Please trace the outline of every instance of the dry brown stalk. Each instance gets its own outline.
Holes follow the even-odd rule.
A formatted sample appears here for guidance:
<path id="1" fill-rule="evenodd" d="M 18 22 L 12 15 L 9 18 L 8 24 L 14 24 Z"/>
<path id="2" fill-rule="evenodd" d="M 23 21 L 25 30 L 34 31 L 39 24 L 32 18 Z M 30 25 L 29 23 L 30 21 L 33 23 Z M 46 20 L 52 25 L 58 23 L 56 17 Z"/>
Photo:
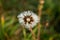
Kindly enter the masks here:
<path id="1" fill-rule="evenodd" d="M 38 11 L 38 16 L 41 17 L 42 13 L 43 3 L 44 5 L 44 0 L 39 0 Z M 37 40 L 40 40 L 40 23 L 38 23 L 38 31 Z"/>
<path id="2" fill-rule="evenodd" d="M 31 31 L 33 40 L 36 40 L 35 34 L 34 33 L 32 29 L 32 28 L 31 26 L 29 30 Z"/>

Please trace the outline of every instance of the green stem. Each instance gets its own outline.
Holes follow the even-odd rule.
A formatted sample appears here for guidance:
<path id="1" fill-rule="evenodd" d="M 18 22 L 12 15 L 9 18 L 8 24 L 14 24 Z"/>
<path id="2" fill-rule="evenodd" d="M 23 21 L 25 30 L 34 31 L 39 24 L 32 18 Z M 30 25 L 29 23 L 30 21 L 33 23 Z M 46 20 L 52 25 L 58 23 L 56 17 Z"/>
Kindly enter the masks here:
<path id="1" fill-rule="evenodd" d="M 28 40 L 26 38 L 26 31 L 24 27 L 23 30 L 24 40 Z"/>

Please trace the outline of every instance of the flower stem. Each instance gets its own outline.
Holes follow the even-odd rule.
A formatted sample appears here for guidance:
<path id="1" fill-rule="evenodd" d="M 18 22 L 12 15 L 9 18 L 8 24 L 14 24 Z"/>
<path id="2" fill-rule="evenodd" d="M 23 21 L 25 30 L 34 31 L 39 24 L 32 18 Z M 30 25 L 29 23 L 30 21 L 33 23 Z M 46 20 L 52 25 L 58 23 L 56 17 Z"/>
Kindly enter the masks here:
<path id="1" fill-rule="evenodd" d="M 43 3 L 44 5 L 44 0 L 39 0 L 38 11 L 38 16 L 41 17 L 42 13 Z M 40 29 L 40 23 L 38 23 L 38 29 L 37 40 L 40 40 L 40 31 L 41 27 Z"/>
<path id="2" fill-rule="evenodd" d="M 32 34 L 32 36 L 33 40 L 36 40 L 35 35 L 31 27 L 29 28 L 31 29 L 29 29 Z"/>
<path id="3" fill-rule="evenodd" d="M 24 40 L 26 40 L 26 31 L 24 27 L 23 26 L 23 30 Z"/>

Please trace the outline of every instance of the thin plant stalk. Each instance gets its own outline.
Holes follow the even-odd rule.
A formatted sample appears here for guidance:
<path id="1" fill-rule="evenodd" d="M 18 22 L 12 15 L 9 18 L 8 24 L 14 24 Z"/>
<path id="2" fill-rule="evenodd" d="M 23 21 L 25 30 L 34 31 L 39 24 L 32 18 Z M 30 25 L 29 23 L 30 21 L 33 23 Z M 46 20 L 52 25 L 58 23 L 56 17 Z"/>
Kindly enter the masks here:
<path id="1" fill-rule="evenodd" d="M 23 30 L 24 40 L 26 40 L 26 31 L 24 27 L 23 26 Z"/>
<path id="2" fill-rule="evenodd" d="M 36 40 L 35 35 L 32 29 L 32 27 L 29 28 L 31 29 L 29 29 L 32 34 L 32 36 L 33 40 Z"/>
<path id="3" fill-rule="evenodd" d="M 4 35 L 7 39 L 8 40 L 9 39 L 9 35 L 8 37 L 7 33 L 4 32 L 4 27 L 5 19 L 3 14 L 1 17 L 1 27 L 2 25 L 1 29 Z"/>
<path id="4" fill-rule="evenodd" d="M 42 10 L 44 2 L 44 0 L 39 0 L 38 10 L 38 14 L 39 18 L 40 18 L 42 14 Z M 40 28 L 40 23 L 38 23 L 38 29 L 37 40 L 40 40 L 40 30 L 41 26 Z"/>

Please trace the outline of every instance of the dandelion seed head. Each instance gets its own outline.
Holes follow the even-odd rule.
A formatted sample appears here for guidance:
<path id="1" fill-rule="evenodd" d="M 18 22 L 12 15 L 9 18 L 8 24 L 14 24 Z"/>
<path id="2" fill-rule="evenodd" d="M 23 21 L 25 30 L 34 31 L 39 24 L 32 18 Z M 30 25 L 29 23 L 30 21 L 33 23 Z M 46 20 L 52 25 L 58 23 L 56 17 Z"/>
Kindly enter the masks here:
<path id="1" fill-rule="evenodd" d="M 31 11 L 25 11 L 21 13 L 17 16 L 19 20 L 19 23 L 23 26 L 24 24 L 25 28 L 29 29 L 31 25 L 32 29 L 40 20 L 38 16 L 34 13 Z"/>

